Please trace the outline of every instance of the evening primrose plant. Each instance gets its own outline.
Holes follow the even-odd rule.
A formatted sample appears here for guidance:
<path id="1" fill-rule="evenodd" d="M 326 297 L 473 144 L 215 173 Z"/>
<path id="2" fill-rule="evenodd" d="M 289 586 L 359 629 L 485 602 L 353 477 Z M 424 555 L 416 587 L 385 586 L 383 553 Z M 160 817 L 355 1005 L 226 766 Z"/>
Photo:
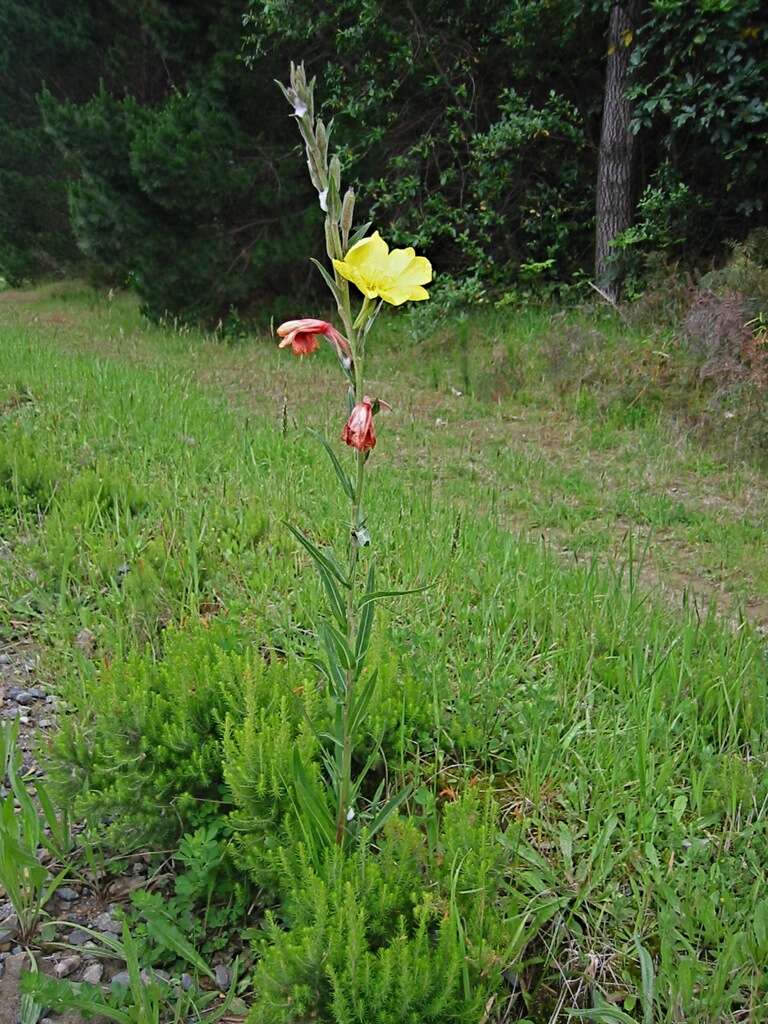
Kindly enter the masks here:
<path id="1" fill-rule="evenodd" d="M 328 156 L 331 128 L 314 115 L 314 80 L 307 82 L 303 65 L 291 65 L 290 85 L 278 83 L 291 106 L 304 142 L 309 173 L 325 217 L 325 241 L 330 268 L 313 259 L 333 296 L 343 332 L 327 321 L 305 318 L 287 321 L 277 329 L 281 348 L 288 347 L 299 357 L 311 355 L 325 338 L 335 350 L 347 392 L 347 417 L 340 438 L 351 450 L 351 473 L 331 444 L 321 438 L 349 506 L 349 537 L 345 560 L 319 548 L 296 526 L 288 526 L 316 563 L 330 612 L 318 631 L 324 653 L 316 662 L 326 680 L 332 709 L 333 733 L 321 737 L 325 765 L 324 788 L 317 789 L 296 751 L 293 764 L 295 796 L 314 845 L 342 845 L 363 828 L 371 838 L 408 795 L 406 789 L 386 800 L 379 791 L 364 803 L 360 790 L 376 755 L 376 750 L 358 773 L 353 775 L 353 738 L 364 732 L 367 713 L 375 693 L 377 672 L 365 666 L 377 600 L 416 591 L 376 590 L 374 562 L 370 555 L 371 535 L 364 507 L 366 465 L 377 442 L 374 421 L 380 410 L 390 408 L 384 399 L 367 394 L 364 372 L 367 340 L 382 306 L 429 299 L 425 286 L 432 280 L 431 263 L 411 248 L 391 250 L 377 231 L 369 235 L 371 222 L 353 230 L 355 194 L 351 187 L 342 195 L 339 156 Z"/>

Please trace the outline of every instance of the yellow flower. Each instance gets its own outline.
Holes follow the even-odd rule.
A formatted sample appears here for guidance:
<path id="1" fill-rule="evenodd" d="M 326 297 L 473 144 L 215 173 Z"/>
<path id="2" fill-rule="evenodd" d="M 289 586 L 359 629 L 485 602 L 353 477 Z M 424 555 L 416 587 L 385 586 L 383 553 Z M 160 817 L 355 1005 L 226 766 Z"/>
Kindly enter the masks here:
<path id="1" fill-rule="evenodd" d="M 426 257 L 416 256 L 413 248 L 389 250 L 387 244 L 376 231 L 371 237 L 363 239 L 350 248 L 343 260 L 333 260 L 334 267 L 341 276 L 352 283 L 369 299 L 381 298 L 395 307 L 409 300 L 416 301 L 428 299 L 430 294 L 422 286 L 432 280 L 432 269 L 430 261 Z"/>

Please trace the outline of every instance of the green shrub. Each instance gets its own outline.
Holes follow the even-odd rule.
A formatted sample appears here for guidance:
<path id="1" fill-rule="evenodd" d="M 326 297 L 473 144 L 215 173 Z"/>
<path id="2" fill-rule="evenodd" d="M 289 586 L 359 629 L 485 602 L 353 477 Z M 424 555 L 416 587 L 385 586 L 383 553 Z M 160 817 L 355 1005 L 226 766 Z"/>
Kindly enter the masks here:
<path id="1" fill-rule="evenodd" d="M 291 1024 L 310 1019 L 327 1024 L 366 1024 L 374 1019 L 382 1024 L 429 1024 L 477 1021 L 491 992 L 499 986 L 505 949 L 488 950 L 488 934 L 500 941 L 506 931 L 496 902 L 497 890 L 484 869 L 477 870 L 490 834 L 474 799 L 456 804 L 446 834 L 431 855 L 423 833 L 410 820 L 394 819 L 386 827 L 376 854 L 363 849 L 345 858 L 331 850 L 318 870 L 300 850 L 284 853 L 284 902 L 279 914 L 268 915 L 263 935 L 254 940 L 260 958 L 254 978 L 255 1001 L 249 1017 L 251 1024 Z M 429 866 L 439 862 L 449 865 L 442 878 L 438 869 L 429 884 Z M 484 909 L 467 912 L 471 902 Z"/>
<path id="2" fill-rule="evenodd" d="M 158 662 L 151 653 L 133 654 L 101 669 L 89 664 L 82 667 L 80 681 L 71 684 L 66 694 L 71 714 L 62 717 L 61 725 L 48 754 L 48 764 L 64 798 L 73 801 L 76 813 L 91 821 L 106 821 L 105 839 L 113 848 L 124 849 L 144 844 L 160 848 L 225 812 L 229 804 L 222 773 L 222 737 L 227 714 L 238 714 L 251 672 L 243 638 L 231 624 L 215 621 L 207 628 L 200 624 L 184 631 L 171 628 L 166 631 L 164 657 Z"/>

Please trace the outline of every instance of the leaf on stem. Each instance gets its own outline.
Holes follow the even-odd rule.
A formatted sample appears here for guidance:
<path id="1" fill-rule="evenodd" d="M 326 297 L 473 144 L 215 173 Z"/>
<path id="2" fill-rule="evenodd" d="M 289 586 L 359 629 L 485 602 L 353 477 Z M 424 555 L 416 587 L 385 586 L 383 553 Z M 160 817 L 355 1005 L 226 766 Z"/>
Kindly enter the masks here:
<path id="1" fill-rule="evenodd" d="M 349 248 L 350 248 L 363 238 L 371 227 L 373 222 L 369 221 L 359 227 L 354 231 L 349 240 Z"/>
<path id="2" fill-rule="evenodd" d="M 310 433 L 316 437 L 324 447 L 330 459 L 337 476 L 347 496 L 350 500 L 354 500 L 355 496 L 354 487 L 349 476 L 343 468 L 336 454 L 326 439 L 316 430 L 310 429 Z"/>
<path id="3" fill-rule="evenodd" d="M 374 617 L 375 605 L 374 601 L 369 601 L 362 608 L 356 640 L 355 654 L 358 674 L 361 668 L 368 649 Z M 371 563 L 368 573 L 365 595 L 374 593 L 375 568 Z"/>
<path id="4" fill-rule="evenodd" d="M 146 898 L 147 894 L 137 893 L 133 895 L 134 903 L 146 921 L 149 934 L 163 947 L 170 950 L 210 978 L 214 978 L 214 972 L 168 916 L 150 900 Z"/>
<path id="5" fill-rule="evenodd" d="M 388 801 L 375 816 L 368 829 L 368 833 L 371 838 L 381 829 L 389 818 L 411 794 L 413 788 L 412 784 L 409 784 Z"/>
<path id="6" fill-rule="evenodd" d="M 305 548 L 312 557 L 316 564 L 330 574 L 340 583 L 349 590 L 350 584 L 340 569 L 332 558 L 326 555 L 318 548 L 305 536 L 301 530 L 286 522 L 285 524 L 295 537 Z"/>
<path id="7" fill-rule="evenodd" d="M 293 763 L 293 775 L 294 787 L 299 808 L 307 817 L 316 837 L 325 843 L 332 844 L 335 836 L 335 825 L 323 796 L 309 777 L 303 764 L 298 750 L 294 748 Z"/>
<path id="8" fill-rule="evenodd" d="M 354 657 L 344 636 L 331 623 L 322 623 L 319 632 L 327 653 L 330 668 L 332 672 L 337 668 L 347 671 L 352 670 L 355 664 Z"/>
<path id="9" fill-rule="evenodd" d="M 311 262 L 319 269 L 338 306 L 341 302 L 341 294 L 339 289 L 332 277 L 323 265 L 316 258 L 311 258 Z"/>
<path id="10" fill-rule="evenodd" d="M 372 700 L 376 687 L 378 672 L 378 667 L 373 671 L 360 689 L 356 700 L 354 700 L 349 713 L 350 723 L 349 725 L 350 733 L 354 734 L 363 722 L 368 709 Z"/>

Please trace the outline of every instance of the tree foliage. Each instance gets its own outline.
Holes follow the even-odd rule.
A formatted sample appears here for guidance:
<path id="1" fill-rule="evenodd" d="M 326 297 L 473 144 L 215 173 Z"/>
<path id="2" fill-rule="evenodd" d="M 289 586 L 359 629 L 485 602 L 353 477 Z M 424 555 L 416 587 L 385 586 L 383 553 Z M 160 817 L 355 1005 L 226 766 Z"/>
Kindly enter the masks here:
<path id="1" fill-rule="evenodd" d="M 463 0 L 459 3 L 384 4 L 381 0 L 336 0 L 321 6 L 306 0 L 198 0 L 180 5 L 164 0 L 133 4 L 125 0 L 5 0 L 0 14 L 0 275 L 15 281 L 58 270 L 79 252 L 101 277 L 135 286 L 149 315 L 215 323 L 250 314 L 280 293 L 309 297 L 316 284 L 304 256 L 320 242 L 322 214 L 303 174 L 301 153 L 274 82 L 296 58 L 320 79 L 324 109 L 342 153 L 345 179 L 357 181 L 359 201 L 390 241 L 428 250 L 441 282 L 461 281 L 465 293 L 509 290 L 535 266 L 557 283 L 591 270 L 598 142 L 605 81 L 609 0 Z M 714 259 L 725 243 L 766 222 L 761 166 L 768 127 L 766 22 L 760 0 L 648 0 L 632 40 L 629 90 L 638 155 L 633 199 L 646 198 L 626 244 L 670 258 Z"/>
<path id="2" fill-rule="evenodd" d="M 765 152 L 768 141 L 768 97 L 764 86 L 768 75 L 768 26 L 764 4 L 759 0 L 653 0 L 643 22 L 632 57 L 633 81 L 628 93 L 634 105 L 634 130 L 641 135 L 651 160 L 648 174 L 663 162 L 672 192 L 682 184 L 709 207 L 708 233 L 687 239 L 709 254 L 722 238 L 744 237 L 748 228 L 765 222 Z"/>
<path id="3" fill-rule="evenodd" d="M 361 193 L 373 216 L 396 241 L 428 250 L 439 271 L 500 285 L 513 279 L 521 263 L 552 258 L 559 276 L 571 274 L 589 250 L 592 225 L 591 199 L 594 156 L 589 142 L 599 104 L 600 54 L 586 42 L 596 32 L 596 16 L 582 13 L 577 0 L 548 0 L 548 22 L 560 26 L 557 33 L 542 32 L 539 3 L 526 0 L 504 5 L 495 0 L 472 0 L 450 5 L 433 0 L 415 6 L 343 0 L 321 7 L 306 0 L 252 0 L 247 20 L 246 55 L 252 60 L 281 44 L 306 56 L 310 69 L 321 77 L 325 112 L 334 117 L 335 133 L 351 175 L 362 183 Z"/>

